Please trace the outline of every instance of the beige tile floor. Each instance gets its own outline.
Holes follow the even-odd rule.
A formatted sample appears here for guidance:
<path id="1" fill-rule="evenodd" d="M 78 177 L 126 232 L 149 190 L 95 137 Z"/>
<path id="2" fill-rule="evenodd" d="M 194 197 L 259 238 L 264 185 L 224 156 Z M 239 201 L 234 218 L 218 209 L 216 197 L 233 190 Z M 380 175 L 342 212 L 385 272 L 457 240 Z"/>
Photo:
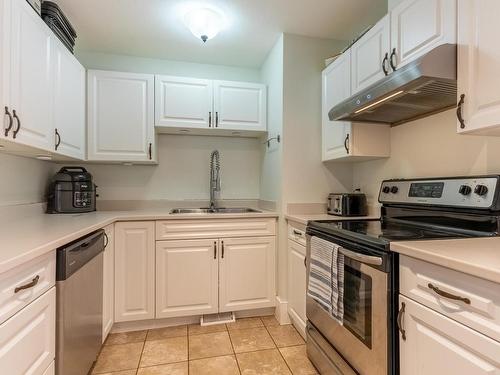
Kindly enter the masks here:
<path id="1" fill-rule="evenodd" d="M 307 358 L 304 341 L 292 325 L 280 326 L 273 316 L 238 319 L 235 323 L 201 327 L 200 325 L 192 325 L 113 334 L 109 336 L 101 352 L 92 374 L 109 375 L 266 375 L 311 375 L 317 373 Z"/>

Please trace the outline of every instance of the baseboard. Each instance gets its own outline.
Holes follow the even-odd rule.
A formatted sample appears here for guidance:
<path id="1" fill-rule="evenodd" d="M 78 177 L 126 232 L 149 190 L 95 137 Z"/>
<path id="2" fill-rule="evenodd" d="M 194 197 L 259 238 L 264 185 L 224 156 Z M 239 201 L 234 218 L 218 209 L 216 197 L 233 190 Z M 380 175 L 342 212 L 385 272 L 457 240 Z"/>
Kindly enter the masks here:
<path id="1" fill-rule="evenodd" d="M 118 322 L 114 324 L 111 330 L 111 333 L 127 332 L 132 331 L 143 330 L 176 326 L 187 324 L 196 324 L 200 322 L 200 315 L 194 315 L 196 316 L 179 317 L 173 318 L 155 319 L 126 322 Z M 247 310 L 237 311 L 235 313 L 236 318 L 267 316 L 275 314 L 275 308 L 271 307 L 272 308 L 264 308 Z"/>
<path id="2" fill-rule="evenodd" d="M 291 319 L 291 321 L 294 326 L 304 339 L 306 340 L 306 324 L 296 313 L 292 308 L 289 312 L 289 316 Z"/>
<path id="3" fill-rule="evenodd" d="M 288 314 L 288 303 L 287 301 L 283 301 L 279 296 L 276 296 L 276 303 L 275 316 L 278 321 L 281 325 L 289 324 L 291 323 L 290 318 Z"/>

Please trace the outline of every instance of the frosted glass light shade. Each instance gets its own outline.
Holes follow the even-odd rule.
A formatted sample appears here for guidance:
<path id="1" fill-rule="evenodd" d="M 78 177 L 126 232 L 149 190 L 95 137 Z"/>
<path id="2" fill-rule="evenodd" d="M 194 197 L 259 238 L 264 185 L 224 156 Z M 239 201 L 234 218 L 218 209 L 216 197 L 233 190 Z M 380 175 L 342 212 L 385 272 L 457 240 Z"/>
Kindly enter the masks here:
<path id="1" fill-rule="evenodd" d="M 198 9 L 194 9 L 187 13 L 184 20 L 186 25 L 194 36 L 200 39 L 204 42 L 216 36 L 223 26 L 224 19 L 223 19 L 222 15 L 211 9 L 205 8 L 200 8 Z"/>

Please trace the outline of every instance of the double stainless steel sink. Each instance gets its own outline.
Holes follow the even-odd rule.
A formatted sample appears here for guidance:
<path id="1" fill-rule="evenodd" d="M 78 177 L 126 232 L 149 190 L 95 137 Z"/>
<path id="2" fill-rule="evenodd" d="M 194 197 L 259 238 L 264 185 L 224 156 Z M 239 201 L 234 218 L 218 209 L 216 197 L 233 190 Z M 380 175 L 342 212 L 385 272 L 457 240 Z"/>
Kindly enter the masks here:
<path id="1" fill-rule="evenodd" d="M 189 214 L 193 213 L 219 214 L 230 213 L 234 214 L 245 213 L 258 213 L 263 212 L 255 209 L 244 207 L 221 208 L 223 207 L 219 208 L 176 208 L 171 210 L 169 214 Z"/>

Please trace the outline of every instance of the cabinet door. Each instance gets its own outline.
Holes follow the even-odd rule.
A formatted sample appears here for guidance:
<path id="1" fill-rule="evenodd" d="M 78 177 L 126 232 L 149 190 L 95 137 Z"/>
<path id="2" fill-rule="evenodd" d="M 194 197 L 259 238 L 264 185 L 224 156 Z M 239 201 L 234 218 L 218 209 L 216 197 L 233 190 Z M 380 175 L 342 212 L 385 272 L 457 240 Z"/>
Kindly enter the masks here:
<path id="1" fill-rule="evenodd" d="M 305 335 L 306 319 L 306 267 L 305 263 L 306 253 L 306 247 L 288 239 L 288 270 L 289 274 L 288 285 L 289 296 L 288 311 L 295 326 Z"/>
<path id="2" fill-rule="evenodd" d="M 201 240 L 158 241 L 156 247 L 156 318 L 163 318 L 213 313 L 218 312 L 218 240 Z"/>
<path id="3" fill-rule="evenodd" d="M 154 221 L 149 222 L 119 222 L 115 224 L 115 321 L 118 322 L 151 319 L 155 316 L 155 243 Z"/>
<path id="4" fill-rule="evenodd" d="M 115 241 L 114 234 L 114 223 L 104 228 L 107 239 L 107 244 L 104 251 L 103 264 L 103 323 L 102 327 L 103 329 L 102 340 L 104 342 L 112 327 L 114 322 L 114 261 L 115 263 L 114 254 Z"/>
<path id="5" fill-rule="evenodd" d="M 428 52 L 437 46 L 448 43 L 452 44 L 456 43 L 457 14 L 456 5 L 457 0 L 405 0 L 397 6 L 391 12 L 391 50 L 395 50 L 394 61 L 398 69 L 403 66 Z"/>
<path id="6" fill-rule="evenodd" d="M 210 127 L 213 123 L 213 90 L 212 81 L 208 80 L 191 78 L 164 76 L 157 75 L 155 78 L 155 125 L 159 127 L 205 128 Z"/>
<path id="7" fill-rule="evenodd" d="M 498 89 L 500 82 L 498 71 L 500 67 L 500 46 L 498 42 L 498 15 L 500 11 L 500 2 L 495 0 L 483 0 L 479 2 L 472 0 L 459 0 L 458 57 L 458 96 L 465 94 L 463 112 L 465 126 L 462 130 L 458 122 L 458 132 L 465 132 L 475 131 L 482 134 L 500 135 L 500 93 Z"/>
<path id="8" fill-rule="evenodd" d="M 351 82 L 352 90 L 352 94 L 356 93 L 385 77 L 390 70 L 388 58 L 390 50 L 390 17 L 387 15 L 381 20 L 358 41 L 351 47 L 352 65 L 352 78 Z"/>
<path id="9" fill-rule="evenodd" d="M 0 325 L 0 365 L 1 373 L 11 375 L 44 374 L 45 371 L 54 360 L 55 356 L 55 346 L 56 296 L 55 287 L 53 287 L 22 310 Z"/>
<path id="10" fill-rule="evenodd" d="M 81 160 L 85 159 L 85 109 L 86 103 L 85 94 L 86 90 L 85 83 L 85 69 L 78 61 L 54 35 L 52 39 L 54 54 L 55 71 L 54 76 L 54 105 L 55 149 L 57 152 L 66 156 L 73 157 Z"/>
<path id="11" fill-rule="evenodd" d="M 16 142 L 46 150 L 54 151 L 53 114 L 53 64 L 51 51 L 52 33 L 42 20 L 26 1 L 7 0 L 11 7 L 10 54 L 10 75 L 9 94 L 12 111 L 16 112 L 13 126 L 9 136 L 10 140 L 15 137 Z"/>
<path id="12" fill-rule="evenodd" d="M 348 50 L 324 70 L 322 74 L 322 160 L 327 161 L 347 156 L 349 152 L 349 146 L 351 126 L 351 122 L 330 121 L 328 117 L 328 113 L 333 106 L 343 101 L 351 96 L 351 51 Z"/>
<path id="13" fill-rule="evenodd" d="M 224 312 L 275 306 L 275 265 L 276 237 L 250 237 L 248 238 L 227 238 L 221 239 L 219 269 L 219 311 Z"/>
<path id="14" fill-rule="evenodd" d="M 214 95 L 215 127 L 218 128 L 231 130 L 252 131 L 260 131 L 265 132 L 267 129 L 267 97 L 266 86 L 261 84 L 225 81 L 214 81 Z"/>
<path id="15" fill-rule="evenodd" d="M 103 71 L 88 71 L 88 160 L 136 162 L 154 162 L 156 153 L 154 127 L 154 75 Z"/>
<path id="16" fill-rule="evenodd" d="M 461 375 L 500 374 L 500 343 L 489 338 L 410 299 L 400 296 L 400 309 L 404 302 L 404 318 L 402 322 L 406 335 L 406 340 L 403 340 L 400 333 L 400 373 L 406 375 L 452 374 Z"/>

